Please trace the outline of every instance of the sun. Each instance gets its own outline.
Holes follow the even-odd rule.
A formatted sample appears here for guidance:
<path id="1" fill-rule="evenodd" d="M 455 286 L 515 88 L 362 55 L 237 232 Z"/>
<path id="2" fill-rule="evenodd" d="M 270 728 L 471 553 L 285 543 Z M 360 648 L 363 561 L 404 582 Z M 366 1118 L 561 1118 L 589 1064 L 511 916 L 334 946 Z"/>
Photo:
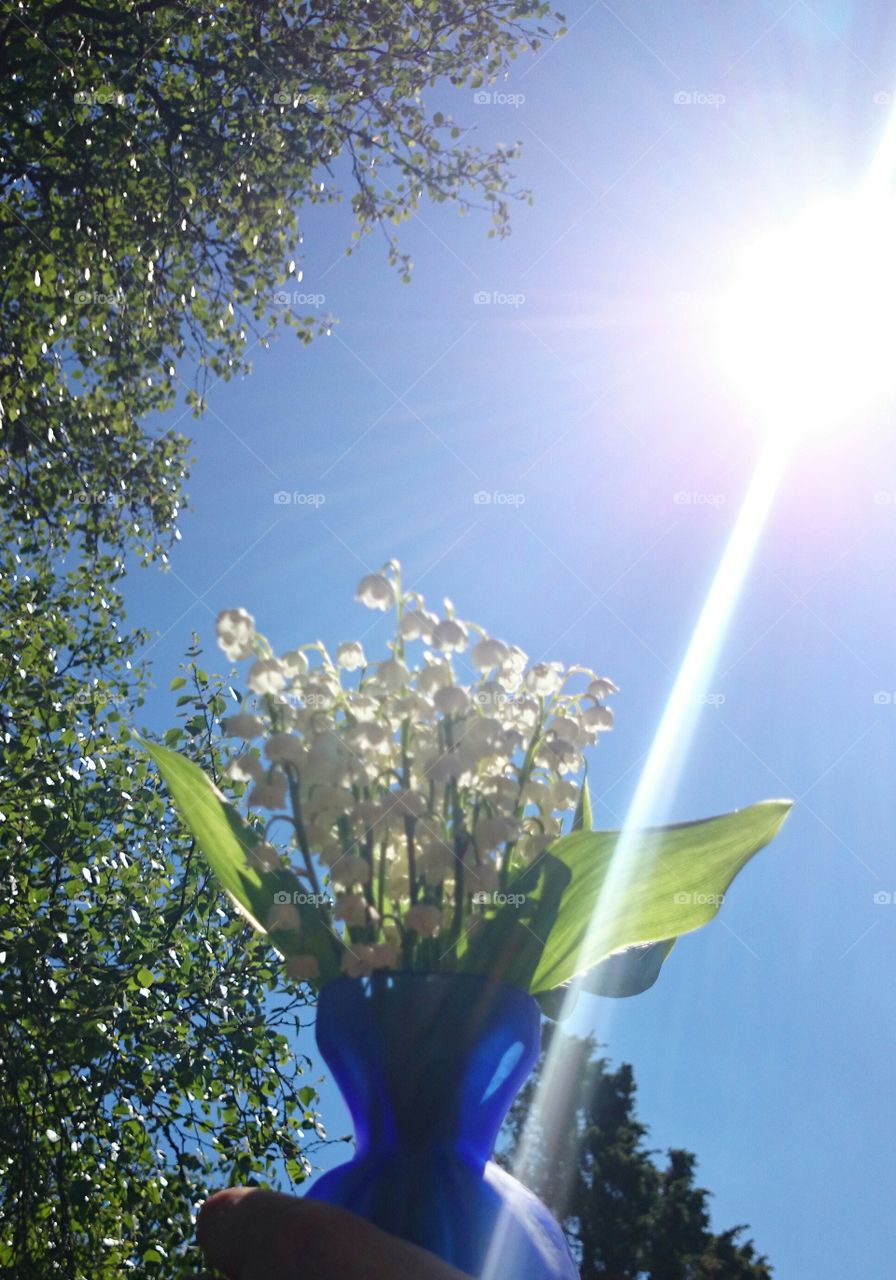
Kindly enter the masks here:
<path id="1" fill-rule="evenodd" d="M 732 284 L 720 303 L 717 326 L 721 362 L 739 392 L 766 429 L 789 436 L 826 434 L 856 425 L 896 397 L 896 200 L 865 196 L 852 199 L 831 199 L 811 206 L 789 224 L 759 236 L 736 256 Z"/>

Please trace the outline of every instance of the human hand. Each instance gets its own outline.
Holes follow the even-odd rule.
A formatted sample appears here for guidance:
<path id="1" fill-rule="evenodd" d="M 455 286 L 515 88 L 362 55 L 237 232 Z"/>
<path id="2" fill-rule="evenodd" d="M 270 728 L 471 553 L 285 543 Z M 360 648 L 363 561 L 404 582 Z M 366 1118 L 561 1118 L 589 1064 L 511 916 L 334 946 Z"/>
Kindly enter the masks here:
<path id="1" fill-rule="evenodd" d="M 321 1202 L 258 1189 L 234 1188 L 217 1193 L 202 1206 L 197 1223 L 197 1238 L 208 1262 L 232 1280 L 471 1280 L 465 1275 L 429 1253 L 375 1227 L 350 1212 Z"/>

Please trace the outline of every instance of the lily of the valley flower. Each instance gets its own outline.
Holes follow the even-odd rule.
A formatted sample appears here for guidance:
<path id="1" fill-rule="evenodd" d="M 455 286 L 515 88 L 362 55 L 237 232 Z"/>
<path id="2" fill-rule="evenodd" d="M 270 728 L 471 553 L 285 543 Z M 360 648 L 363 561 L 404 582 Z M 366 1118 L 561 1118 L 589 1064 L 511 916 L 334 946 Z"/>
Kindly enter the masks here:
<path id="1" fill-rule="evenodd" d="M 255 620 L 244 608 L 226 609 L 218 617 L 216 625 L 216 634 L 219 645 L 233 662 L 250 657 L 254 653 Z"/>
<path id="2" fill-rule="evenodd" d="M 387 651 L 370 663 L 360 641 L 340 642 L 333 658 L 319 641 L 275 655 L 246 610 L 226 609 L 218 619 L 218 643 L 233 660 L 251 659 L 243 710 L 223 721 L 226 735 L 254 746 L 236 751 L 225 771 L 235 783 L 249 783 L 249 807 L 272 811 L 270 827 L 279 836 L 291 827 L 310 882 L 322 881 L 317 911 L 344 941 L 343 972 L 359 976 L 403 963 L 437 937 L 439 950 L 474 932 L 494 896 L 568 828 L 580 795 L 584 751 L 612 726 L 612 712 L 604 703 L 618 688 L 609 678 L 552 660 L 530 662 L 523 650 L 460 620 L 447 600 L 441 615 L 429 611 L 419 594 L 402 592 L 397 563 L 391 562 L 380 571 L 363 577 L 356 598 L 373 611 L 395 610 L 395 628 Z M 268 840 L 251 851 L 251 865 L 266 872 L 288 863 Z M 290 955 L 287 972 L 299 982 L 315 978 L 313 955 Z M 296 908 L 288 904 L 267 922 L 269 928 L 302 930 Z"/>

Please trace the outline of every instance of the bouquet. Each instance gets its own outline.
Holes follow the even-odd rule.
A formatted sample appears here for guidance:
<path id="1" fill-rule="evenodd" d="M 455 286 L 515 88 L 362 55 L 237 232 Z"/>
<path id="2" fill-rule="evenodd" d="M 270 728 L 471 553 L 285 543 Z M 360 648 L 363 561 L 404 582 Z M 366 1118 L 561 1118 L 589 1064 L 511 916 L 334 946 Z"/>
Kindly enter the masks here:
<path id="1" fill-rule="evenodd" d="M 522 649 L 457 616 L 450 600 L 433 612 L 419 593 L 403 590 L 397 561 L 359 582 L 357 601 L 395 619 L 386 654 L 370 661 L 360 640 L 345 641 L 333 653 L 317 640 L 277 655 L 244 608 L 225 609 L 217 619 L 217 641 L 231 662 L 248 664 L 238 711 L 221 722 L 233 749 L 225 773 L 243 788 L 252 818 L 243 817 L 197 766 L 171 749 L 147 743 L 182 817 L 235 905 L 284 957 L 287 977 L 319 986 L 343 975 L 361 977 L 388 970 L 489 974 L 530 991 L 548 1008 L 572 980 L 601 994 L 632 995 L 652 984 L 676 937 L 712 919 L 736 873 L 779 829 L 791 804 L 772 800 L 710 820 L 627 833 L 593 831 L 584 752 L 613 727 L 614 681 L 589 667 L 530 660 Z"/>

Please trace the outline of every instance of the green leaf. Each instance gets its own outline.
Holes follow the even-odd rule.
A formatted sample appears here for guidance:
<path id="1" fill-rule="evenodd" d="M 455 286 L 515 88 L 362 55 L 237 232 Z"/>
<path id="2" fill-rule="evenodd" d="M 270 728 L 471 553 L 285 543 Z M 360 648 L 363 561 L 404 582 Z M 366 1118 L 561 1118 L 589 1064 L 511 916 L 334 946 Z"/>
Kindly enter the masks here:
<path id="1" fill-rule="evenodd" d="M 633 946 L 611 954 L 590 970 L 574 979 L 550 990 L 539 993 L 536 998 L 544 1014 L 556 1021 L 564 1019 L 573 1012 L 578 994 L 582 991 L 605 997 L 620 998 L 631 997 L 642 993 L 654 985 L 658 978 L 664 962 L 674 945 L 675 939 L 666 939 L 655 943 Z"/>
<path id="2" fill-rule="evenodd" d="M 152 984 L 154 980 L 154 974 L 148 969 L 143 967 L 138 970 L 137 977 L 140 987 L 149 988 Z"/>
<path id="3" fill-rule="evenodd" d="M 583 780 L 577 803 L 572 825 L 572 831 L 593 831 L 593 817 L 587 773 Z"/>
<path id="4" fill-rule="evenodd" d="M 171 680 L 169 688 L 172 691 L 182 688 L 186 685 L 186 678 L 182 676 L 177 676 Z"/>
<path id="5" fill-rule="evenodd" d="M 674 946 L 675 938 L 669 938 L 652 943 L 630 947 L 612 954 L 575 981 L 577 987 L 592 994 L 617 998 L 627 997 L 640 994 L 652 987 L 658 978 L 663 964 Z"/>
<path id="6" fill-rule="evenodd" d="M 340 975 L 339 960 L 342 944 L 325 923 L 316 906 L 295 896 L 307 891 L 295 874 L 284 867 L 273 871 L 260 871 L 250 863 L 252 848 L 262 842 L 260 835 L 248 825 L 202 770 L 185 757 L 158 744 L 138 739 L 155 763 L 170 791 L 179 815 L 190 830 L 206 860 L 238 911 L 257 930 L 268 935 L 281 954 L 313 953 L 319 961 L 321 981 L 328 981 Z M 291 901 L 300 915 L 300 931 L 279 929 L 269 932 L 265 925 L 275 905 Z"/>
<path id="7" fill-rule="evenodd" d="M 775 799 L 733 813 L 696 822 L 646 829 L 625 838 L 626 868 L 610 891 L 619 896 L 602 911 L 598 911 L 615 850 L 620 844 L 620 832 L 574 832 L 552 845 L 550 853 L 568 866 L 572 876 L 548 943 L 529 989 L 535 993 L 550 990 L 591 969 L 607 957 L 625 947 L 666 941 L 699 928 L 715 916 L 725 891 L 748 860 L 776 836 L 793 802 Z"/>
<path id="8" fill-rule="evenodd" d="M 546 853 L 508 885 L 505 901 L 486 922 L 459 960 L 462 972 L 485 973 L 507 982 L 528 989 L 556 920 L 565 891 L 571 880 L 569 869 L 559 860 Z"/>

